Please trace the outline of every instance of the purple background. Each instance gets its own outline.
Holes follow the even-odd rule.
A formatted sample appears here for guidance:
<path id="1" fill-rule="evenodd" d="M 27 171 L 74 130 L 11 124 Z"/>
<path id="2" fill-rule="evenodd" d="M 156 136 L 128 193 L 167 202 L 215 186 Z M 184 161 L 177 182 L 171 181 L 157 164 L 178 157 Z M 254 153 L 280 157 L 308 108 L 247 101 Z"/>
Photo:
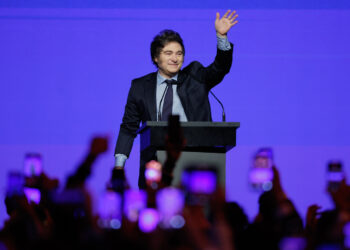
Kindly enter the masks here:
<path id="1" fill-rule="evenodd" d="M 0 158 L 2 165 L 0 169 L 0 225 L 7 218 L 3 201 L 8 170 L 22 170 L 24 153 L 37 151 L 43 155 L 45 171 L 52 177 L 57 177 L 63 182 L 66 175 L 74 170 L 87 152 L 90 139 L 93 135 L 108 135 L 110 139 L 110 150 L 96 164 L 89 185 L 95 197 L 102 193 L 114 162 L 113 152 L 131 80 L 155 70 L 149 55 L 149 45 L 154 35 L 164 28 L 174 29 L 182 35 L 186 48 L 185 65 L 195 59 L 207 65 L 213 61 L 216 49 L 214 22 L 216 8 L 206 1 L 201 10 L 196 6 L 184 4 L 174 10 L 170 4 L 161 9 L 151 9 L 147 6 L 121 2 L 120 6 L 94 6 L 90 1 L 90 6 L 46 6 L 35 0 L 31 6 L 20 2 L 15 6 L 7 0 L 0 4 L 0 118 Z M 239 23 L 229 32 L 229 40 L 235 44 L 233 65 L 230 73 L 214 91 L 225 105 L 228 121 L 242 122 L 237 137 L 237 147 L 227 154 L 227 199 L 238 201 L 252 219 L 256 213 L 258 194 L 250 190 L 247 179 L 252 155 L 260 146 L 271 146 L 274 150 L 276 164 L 281 172 L 282 184 L 304 218 L 307 206 L 317 203 L 325 209 L 331 207 L 331 203 L 325 191 L 325 170 L 329 159 L 341 159 L 349 176 L 350 128 L 349 74 L 350 56 L 350 11 L 345 1 L 336 1 L 339 5 L 327 5 L 326 1 L 312 1 L 320 4 L 314 6 L 298 4 L 294 6 L 275 7 L 274 1 L 267 1 L 266 5 L 248 6 L 238 5 Z M 137 187 L 139 152 L 139 142 L 137 137 L 126 167 L 132 187 Z M 213 118 L 218 122 L 221 118 L 220 106 L 211 98 Z"/>

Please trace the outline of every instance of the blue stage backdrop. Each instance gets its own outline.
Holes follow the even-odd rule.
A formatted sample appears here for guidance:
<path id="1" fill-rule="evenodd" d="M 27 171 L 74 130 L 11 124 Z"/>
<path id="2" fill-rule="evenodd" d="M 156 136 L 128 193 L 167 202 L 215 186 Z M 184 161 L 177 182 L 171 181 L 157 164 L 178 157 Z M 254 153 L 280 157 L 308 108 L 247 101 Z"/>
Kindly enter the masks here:
<path id="1" fill-rule="evenodd" d="M 92 1 L 77 1 L 74 6 L 68 1 L 14 1 L 3 0 L 0 5 L 0 118 L 0 157 L 1 161 L 0 176 L 0 224 L 7 218 L 3 200 L 6 187 L 7 173 L 11 170 L 22 170 L 25 152 L 38 152 L 43 155 L 45 172 L 51 177 L 58 177 L 63 185 L 66 176 L 73 171 L 87 152 L 90 139 L 93 135 L 108 135 L 110 139 L 110 149 L 95 165 L 89 186 L 95 198 L 103 192 L 114 162 L 113 152 L 131 80 L 155 70 L 149 55 L 149 45 L 154 35 L 164 28 L 177 30 L 183 37 L 186 49 L 185 65 L 193 60 L 197 60 L 207 65 L 214 59 L 216 48 L 214 21 L 216 9 L 212 1 L 204 1 L 194 6 L 182 0 L 175 9 L 170 2 L 156 1 L 137 1 L 122 1 L 115 5 L 102 0 L 98 6 Z M 280 171 L 282 183 L 288 195 L 295 203 L 303 217 L 308 206 L 317 203 L 325 209 L 333 206 L 326 192 L 326 165 L 329 159 L 339 159 L 343 161 L 346 172 L 350 174 L 350 123 L 349 112 L 350 18 L 349 1 L 290 1 L 284 5 L 279 1 L 250 1 L 250 6 L 239 0 L 236 5 L 230 6 L 224 1 L 219 5 L 221 14 L 228 8 L 238 8 L 239 22 L 229 34 L 229 40 L 235 44 L 233 65 L 230 73 L 214 91 L 225 104 L 228 121 L 242 122 L 238 132 L 237 147 L 227 154 L 227 200 L 239 201 L 251 219 L 258 211 L 258 194 L 252 191 L 248 184 L 248 172 L 254 152 L 260 147 L 269 146 L 274 149 L 276 165 Z M 126 165 L 127 174 L 132 186 L 137 187 L 139 152 L 139 142 L 136 138 L 131 156 Z M 215 101 L 211 99 L 213 118 L 217 121 L 221 121 L 221 109 Z"/>

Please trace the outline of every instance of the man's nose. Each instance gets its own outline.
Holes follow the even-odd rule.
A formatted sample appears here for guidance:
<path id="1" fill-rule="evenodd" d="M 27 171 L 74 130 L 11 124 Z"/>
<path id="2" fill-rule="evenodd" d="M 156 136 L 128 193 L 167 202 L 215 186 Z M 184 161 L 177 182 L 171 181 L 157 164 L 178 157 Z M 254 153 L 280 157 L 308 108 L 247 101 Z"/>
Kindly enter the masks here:
<path id="1" fill-rule="evenodd" d="M 171 59 L 172 61 L 176 62 L 178 59 L 176 54 L 172 54 Z"/>

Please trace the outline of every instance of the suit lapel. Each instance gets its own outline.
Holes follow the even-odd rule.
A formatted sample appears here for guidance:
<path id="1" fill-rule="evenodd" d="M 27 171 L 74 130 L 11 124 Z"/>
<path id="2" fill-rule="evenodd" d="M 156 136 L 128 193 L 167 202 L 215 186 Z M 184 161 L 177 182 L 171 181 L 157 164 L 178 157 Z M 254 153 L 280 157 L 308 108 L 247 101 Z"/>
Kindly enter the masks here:
<path id="1" fill-rule="evenodd" d="M 152 121 L 156 121 L 157 120 L 156 107 L 156 78 L 157 74 L 156 73 L 152 73 L 146 80 L 145 85 L 145 97 L 147 108 L 147 109 L 149 112 L 150 117 Z"/>
<path id="2" fill-rule="evenodd" d="M 192 114 L 189 112 L 187 98 L 186 100 L 185 93 L 186 83 L 185 83 L 187 75 L 183 70 L 179 72 L 178 79 L 178 83 L 177 92 L 179 97 L 188 121 L 191 121 L 192 119 Z"/>

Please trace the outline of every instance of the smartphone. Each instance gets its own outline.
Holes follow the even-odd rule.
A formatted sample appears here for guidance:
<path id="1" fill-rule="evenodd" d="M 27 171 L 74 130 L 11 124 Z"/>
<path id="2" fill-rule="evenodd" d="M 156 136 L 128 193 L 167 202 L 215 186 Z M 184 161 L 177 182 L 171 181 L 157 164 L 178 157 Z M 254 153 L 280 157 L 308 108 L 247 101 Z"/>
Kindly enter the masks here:
<path id="1" fill-rule="evenodd" d="M 58 205 L 70 205 L 70 204 L 74 205 L 79 205 L 83 206 L 85 203 L 85 198 L 84 193 L 82 190 L 78 189 L 65 189 L 63 190 L 54 192 L 52 196 L 53 200 L 54 203 Z"/>
<path id="2" fill-rule="evenodd" d="M 279 249 L 282 250 L 303 250 L 305 249 L 307 245 L 306 243 L 306 239 L 301 237 L 284 237 L 286 238 L 282 238 L 279 244 Z"/>
<path id="3" fill-rule="evenodd" d="M 120 194 L 116 192 L 107 190 L 100 198 L 99 203 L 98 216 L 99 214 L 98 224 L 100 228 L 116 230 L 121 228 L 122 224 L 122 198 Z"/>
<path id="4" fill-rule="evenodd" d="M 25 178 L 23 174 L 19 172 L 11 172 L 8 174 L 7 185 L 7 196 L 12 197 L 10 196 L 17 195 L 22 195 L 24 194 L 23 190 L 25 182 Z"/>
<path id="5" fill-rule="evenodd" d="M 42 159 L 40 154 L 30 153 L 28 154 L 26 154 L 24 162 L 24 172 L 26 177 L 30 177 L 39 176 L 42 174 Z"/>
<path id="6" fill-rule="evenodd" d="M 268 191 L 272 189 L 273 173 L 272 167 L 273 165 L 273 157 L 272 150 L 268 148 L 262 148 L 254 155 L 253 160 L 252 166 L 249 172 L 249 181 L 254 190 L 263 191 Z"/>
<path id="7" fill-rule="evenodd" d="M 145 233 L 149 233 L 153 231 L 157 228 L 159 220 L 160 217 L 158 212 L 157 209 L 151 208 L 146 208 L 140 211 L 140 212 L 138 224 L 140 230 Z"/>
<path id="8" fill-rule="evenodd" d="M 343 227 L 344 243 L 343 242 L 345 249 L 349 249 L 350 247 L 350 222 L 347 222 Z"/>
<path id="9" fill-rule="evenodd" d="M 110 188 L 116 192 L 121 193 L 121 194 L 128 188 L 128 184 L 125 176 L 125 172 L 124 169 L 114 168 L 113 167 L 111 180 L 110 184 Z"/>
<path id="10" fill-rule="evenodd" d="M 208 201 L 211 194 L 214 193 L 217 188 L 217 172 L 216 168 L 212 167 L 204 166 L 192 166 L 185 169 L 182 175 L 182 181 L 181 179 L 182 184 L 186 191 L 186 202 L 190 205 L 205 205 Z"/>
<path id="11" fill-rule="evenodd" d="M 36 188 L 24 187 L 23 190 L 26 197 L 29 203 L 34 202 L 32 203 L 39 204 L 41 199 L 41 194 L 40 190 Z"/>
<path id="12" fill-rule="evenodd" d="M 184 193 L 179 189 L 172 187 L 167 187 L 169 188 L 164 188 L 158 191 L 156 195 L 156 203 L 157 207 L 160 217 L 160 226 L 163 228 L 169 228 L 178 229 L 184 227 L 185 221 L 182 215 L 183 210 L 185 201 Z"/>
<path id="13" fill-rule="evenodd" d="M 197 171 L 192 171 L 189 175 L 189 180 L 187 185 L 189 192 L 197 194 L 212 194 L 216 189 L 217 182 L 216 179 L 217 179 L 216 172 L 209 170 L 195 170 Z"/>
<path id="14" fill-rule="evenodd" d="M 140 211 L 146 208 L 147 202 L 147 195 L 145 191 L 143 190 L 135 190 L 129 189 L 124 192 L 124 201 L 123 210 L 124 214 L 129 221 L 133 222 L 137 222 L 139 218 Z"/>
<path id="15" fill-rule="evenodd" d="M 342 163 L 338 161 L 332 161 L 328 163 L 327 170 L 327 175 L 328 189 L 332 191 L 334 191 L 338 190 L 342 180 L 343 180 L 345 176 L 342 167 Z"/>
<path id="16" fill-rule="evenodd" d="M 161 179 L 162 175 L 161 171 L 162 169 L 162 164 L 154 160 L 152 160 L 146 164 L 145 176 L 147 184 L 148 183 L 152 183 L 154 182 L 159 183 Z"/>

